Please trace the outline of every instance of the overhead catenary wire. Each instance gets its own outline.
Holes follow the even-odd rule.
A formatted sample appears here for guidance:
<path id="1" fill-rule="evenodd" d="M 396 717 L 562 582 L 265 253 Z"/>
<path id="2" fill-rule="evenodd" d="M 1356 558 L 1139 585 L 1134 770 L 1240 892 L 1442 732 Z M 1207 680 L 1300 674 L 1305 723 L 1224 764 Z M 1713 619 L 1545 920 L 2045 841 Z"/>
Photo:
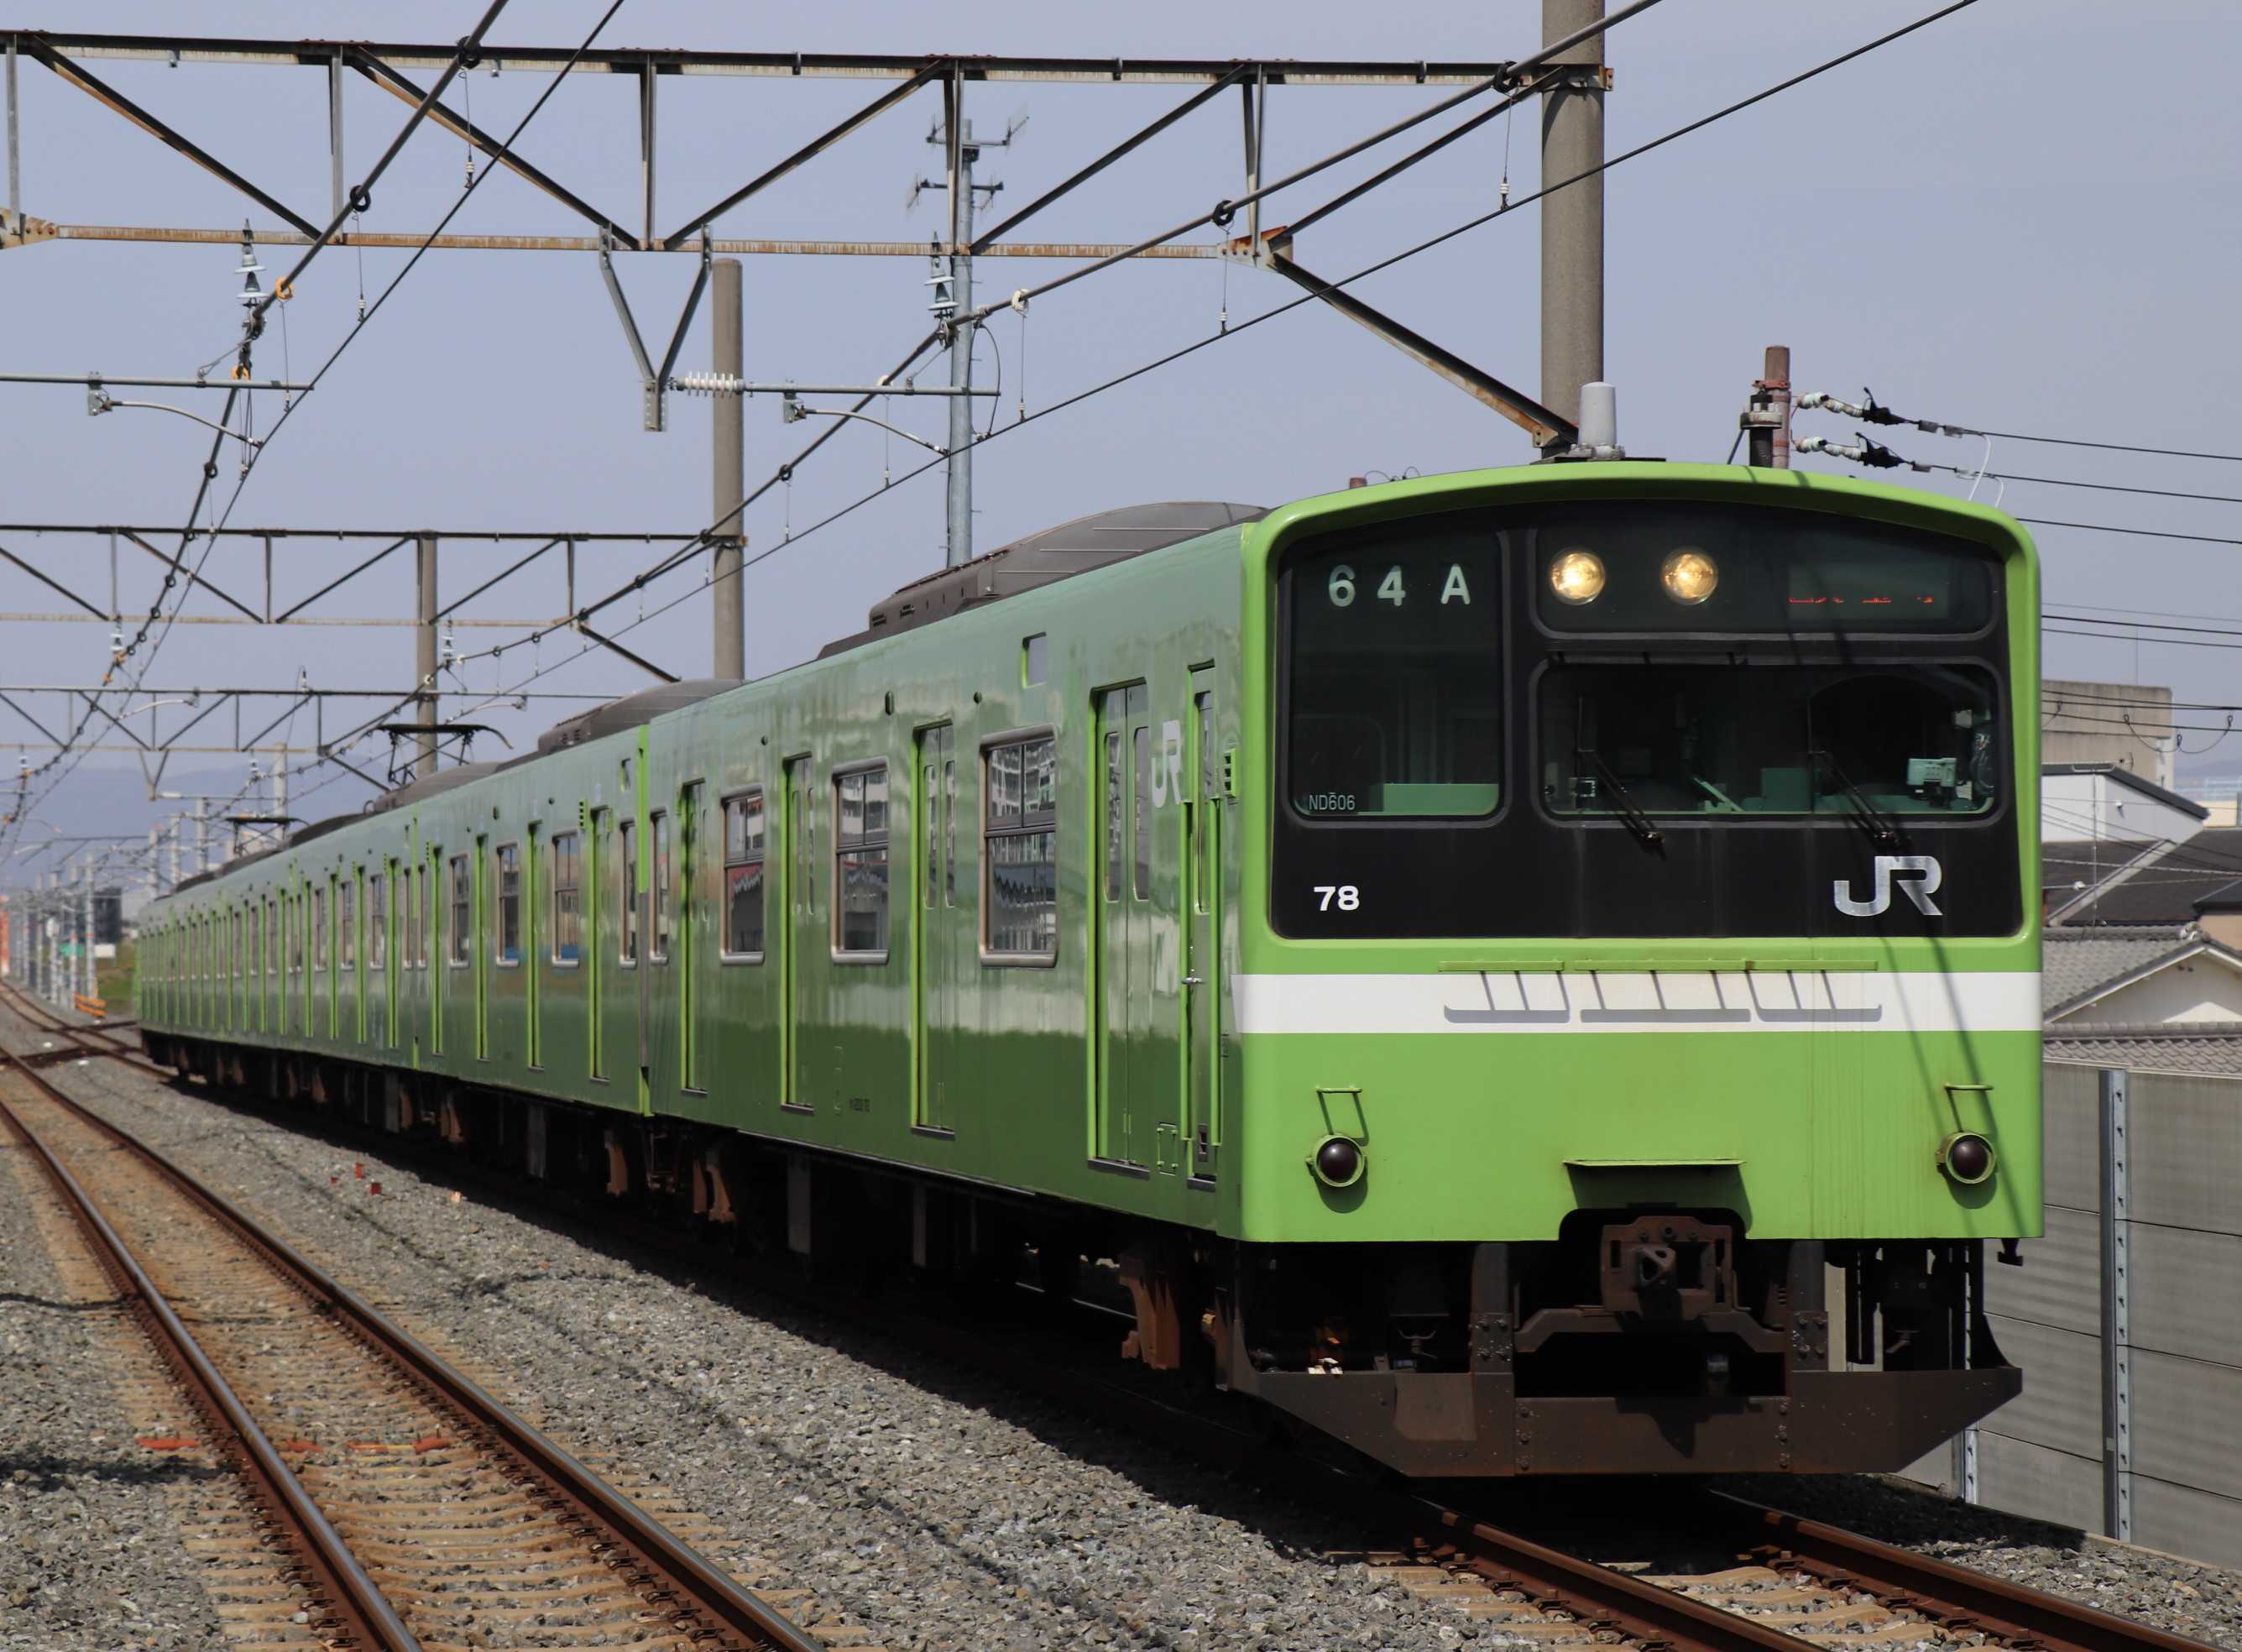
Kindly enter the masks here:
<path id="1" fill-rule="evenodd" d="M 2242 463 L 2242 453 L 2225 453 L 1988 429 L 1957 423 L 1901 414 L 1877 402 L 1871 391 L 1863 390 L 1863 400 L 1856 403 L 1824 392 L 1809 392 L 1798 397 L 1797 406 L 1805 411 L 1824 409 L 1878 426 L 1909 426 L 1931 434 L 2059 446 L 2155 456 Z"/>
<path id="2" fill-rule="evenodd" d="M 507 1 L 493 0 L 475 30 L 462 40 L 445 76 L 437 83 L 437 90 L 423 99 L 363 183 L 352 193 L 352 210 L 361 212 L 368 203 L 369 181 L 379 178 L 433 104 L 436 95 L 451 79 L 458 66 L 475 52 L 483 34 Z M 359 316 L 355 324 L 305 386 L 306 393 L 319 384 L 385 302 L 464 205 L 467 197 L 488 177 L 493 167 L 468 184 L 446 214 L 369 309 L 361 303 Z M 213 439 L 212 453 L 205 460 L 202 477 L 178 552 L 175 554 L 149 620 L 123 652 L 122 658 L 131 658 L 146 639 L 162 606 L 164 594 L 173 588 L 187 541 L 194 535 L 196 520 L 215 478 L 215 455 L 225 438 L 222 434 Z M 623 3 L 623 0 L 612 0 L 577 48 L 522 118 L 500 150 L 500 157 L 509 151 L 522 132 L 540 111 Z M 301 402 L 293 400 L 286 404 L 260 447 L 253 450 L 248 462 L 245 465 L 225 507 L 213 527 L 222 528 L 230 517 L 256 464 Z M 253 323 L 272 302 L 280 301 L 283 286 L 303 271 L 339 227 L 343 215 L 339 214 L 325 236 L 309 250 L 251 316 Z M 41 776 L 54 768 L 77 745 L 91 722 L 97 708 L 97 702 L 91 703 L 61 749 L 31 773 Z M 84 748 L 77 748 L 77 755 L 43 789 L 37 801 L 28 800 L 17 812 L 14 823 L 19 826 L 57 786 L 74 772 L 84 754 Z M 204 550 L 190 579 L 189 590 L 199 579 L 201 568 L 219 541 L 217 533 L 209 533 Z M 133 681 L 135 688 L 143 678 L 155 652 L 171 628 L 168 619 Z M 241 359 L 244 369 L 247 365 L 247 351 L 255 332 L 246 325 Z M 220 422 L 229 422 L 235 393 L 229 390 L 225 416 Z M 5 841 L 5 833 L 0 833 L 0 843 Z M 182 592 L 180 601 L 183 605 L 185 593 Z M 170 618 L 176 620 L 177 609 Z"/>
<path id="3" fill-rule="evenodd" d="M 1342 278 L 1329 281 L 1240 323 L 1183 346 L 973 440 L 970 447 L 994 440 L 1185 359 L 1212 344 L 1317 301 L 1324 296 L 1443 245 L 1533 202 L 1594 177 L 1738 113 L 1901 39 L 1976 3 L 1976 0 L 1951 0 L 1950 3 L 1781 81 L 1565 178 L 1553 181 L 1518 200 L 1502 202 L 1496 207 Z M 626 585 L 554 623 L 463 658 L 462 661 L 485 654 L 496 655 L 525 643 L 534 643 L 558 629 L 580 623 L 601 609 L 645 588 L 646 585 L 694 557 L 715 528 L 714 524 L 691 537 L 683 547 L 642 571 Z M 907 472 L 835 511 L 790 538 L 743 561 L 742 571 L 842 519 L 879 496 L 923 474 L 944 461 L 936 459 Z M 821 447 L 839 428 L 837 425 L 826 431 L 720 519 L 727 521 L 771 489 L 791 480 L 793 466 Z M 516 690 L 601 647 L 594 641 L 570 655 L 544 664 L 511 687 Z M 610 631 L 609 636 L 625 634 L 700 592 L 697 588 Z M 1417 121 L 1412 119 L 1327 159 L 1332 164 Z M 1030 292 L 1045 292 L 1103 265 L 1084 267 Z M 903 372 L 934 340 L 930 334 L 896 371 Z M 1304 171 L 1265 186 L 1258 195 L 1265 195 L 1308 174 Z M 1174 232 L 1178 235 L 1212 219 L 1209 213 Z M 419 688 L 401 695 L 397 704 L 410 703 Z M 1426 113 L 1437 114 L 1448 102 Z M 346 731 L 345 740 L 361 731 Z"/>
<path id="4" fill-rule="evenodd" d="M 1547 184 L 1529 195 L 1470 219 L 1240 322 L 1201 337 L 974 439 L 970 447 L 993 440 L 1191 356 L 1202 349 L 1320 299 L 1326 292 L 1343 289 L 1532 203 L 1677 140 L 1888 45 L 1976 3 L 1976 0 L 1952 0 L 1951 3 L 1563 179 Z M 782 541 L 742 561 L 742 572 L 842 519 L 885 494 L 926 473 L 944 461 L 937 459 L 927 461 L 863 494 Z M 712 524 L 679 551 L 641 572 L 628 585 L 569 616 L 578 620 L 638 590 L 691 557 L 714 528 Z M 480 652 L 500 653 L 547 635 L 569 621 L 562 621 Z M 594 650 L 595 644 L 554 661 L 513 685 L 517 688 Z M 621 635 L 675 606 L 673 601 L 608 634 Z M 744 508 L 774 484 L 768 481 L 742 500 Z M 774 475 L 774 481 L 791 476 L 790 464 Z"/>

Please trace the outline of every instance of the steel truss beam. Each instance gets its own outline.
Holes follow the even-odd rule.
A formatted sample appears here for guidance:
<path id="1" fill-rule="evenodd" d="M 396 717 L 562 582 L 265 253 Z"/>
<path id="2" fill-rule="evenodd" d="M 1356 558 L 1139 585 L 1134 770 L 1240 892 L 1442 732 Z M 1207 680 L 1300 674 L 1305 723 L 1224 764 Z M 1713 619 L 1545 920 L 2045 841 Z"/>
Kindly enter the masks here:
<path id="1" fill-rule="evenodd" d="M 968 81 L 1102 84 L 1205 84 L 1244 71 L 1264 76 L 1270 84 L 1300 86 L 1451 86 L 1507 75 L 1513 65 L 1507 60 L 1433 62 L 1355 59 L 1237 59 L 968 56 L 956 59 Z M 442 68 L 452 61 L 457 44 L 268 40 L 173 35 L 129 35 L 45 30 L 20 37 L 71 58 L 325 68 L 340 56 L 356 51 L 398 68 Z M 716 51 L 610 47 L 583 51 L 570 73 L 579 74 L 719 76 L 769 78 L 906 80 L 920 76 L 930 64 L 951 61 L 922 55 Z M 484 44 L 478 66 L 495 71 L 557 72 L 575 55 L 567 47 L 507 47 Z"/>
<path id="2" fill-rule="evenodd" d="M 265 549 L 262 612 L 156 547 L 151 536 L 178 529 L 137 526 L 46 523 L 0 525 L 0 534 L 108 536 L 112 557 L 111 606 L 105 609 L 68 581 L 37 567 L 21 545 L 0 543 L 0 564 L 23 572 L 76 606 L 74 610 L 47 613 L 0 612 L 0 622 L 117 624 L 124 607 L 115 589 L 114 547 L 120 540 L 139 547 L 191 585 L 202 588 L 233 611 L 226 614 L 176 614 L 171 624 L 400 628 L 423 625 L 418 617 L 320 614 L 306 611 L 423 536 L 463 544 L 533 547 L 440 610 L 436 617 L 453 628 L 525 630 L 562 623 L 576 607 L 575 559 L 580 545 L 655 549 L 695 543 L 695 535 L 571 532 L 468 531 L 449 535 L 427 529 L 231 528 L 218 530 L 217 537 L 234 541 L 261 541 Z M 276 607 L 272 554 L 274 542 L 316 541 L 343 546 L 364 543 L 373 548 L 345 571 L 287 606 Z M 460 614 L 460 609 L 558 549 L 564 553 L 563 604 L 556 612 L 528 618 Z"/>
<path id="3" fill-rule="evenodd" d="M 27 215 L 20 236 L 0 228 L 0 249 L 48 241 L 238 245 L 240 228 L 63 224 Z M 601 248 L 597 236 L 460 233 L 425 234 L 369 232 L 339 232 L 329 245 L 415 251 L 426 244 L 433 250 L 595 252 Z M 714 237 L 708 245 L 715 255 L 911 258 L 923 260 L 929 252 L 926 241 Z M 1005 242 L 977 247 L 977 257 L 1047 259 L 1125 257 L 1158 260 L 1206 260 L 1222 256 L 1218 245 L 1197 243 L 1137 249 L 1124 242 Z M 313 238 L 292 230 L 258 228 L 252 232 L 258 246 L 308 246 Z M 701 243 L 695 238 L 673 249 L 658 241 L 640 244 L 639 251 L 700 253 Z"/>

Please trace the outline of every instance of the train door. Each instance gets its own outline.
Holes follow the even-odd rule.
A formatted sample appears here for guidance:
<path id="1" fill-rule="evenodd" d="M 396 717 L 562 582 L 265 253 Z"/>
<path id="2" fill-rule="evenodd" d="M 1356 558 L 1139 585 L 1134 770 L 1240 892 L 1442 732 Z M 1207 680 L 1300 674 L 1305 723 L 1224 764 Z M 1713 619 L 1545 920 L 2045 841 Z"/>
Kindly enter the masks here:
<path id="1" fill-rule="evenodd" d="M 785 876 L 784 921 L 780 930 L 782 1044 L 782 1105 L 807 1110 L 814 1105 L 815 1089 L 810 1080 L 808 1029 L 810 972 L 829 943 L 817 915 L 818 854 L 816 827 L 818 782 L 813 759 L 806 753 L 786 761 L 784 838 Z"/>
<path id="2" fill-rule="evenodd" d="M 1147 686 L 1139 684 L 1104 695 L 1098 729 L 1103 821 L 1098 910 L 1100 917 L 1098 1157 L 1173 1173 L 1183 1166 L 1178 1122 L 1185 1060 L 1179 1040 L 1183 880 L 1158 853 L 1161 810 L 1182 803 L 1183 720 L 1155 720 Z"/>
<path id="3" fill-rule="evenodd" d="M 953 726 L 944 724 L 920 733 L 916 769 L 918 902 L 915 924 L 915 972 L 917 992 L 916 1085 L 912 1124 L 924 1130 L 955 1131 L 954 1110 L 963 1076 L 959 1071 L 964 1033 L 961 1024 L 963 996 L 974 977 L 977 942 L 971 900 L 960 906 L 957 856 L 957 772 Z"/>
<path id="4" fill-rule="evenodd" d="M 601 1077 L 634 1086 L 631 1098 L 619 1105 L 636 1109 L 635 1086 L 641 1057 L 640 982 L 641 977 L 640 895 L 641 876 L 636 825 L 626 788 L 622 806 L 601 814 L 598 850 L 603 886 L 600 896 L 612 918 L 598 961 L 607 985 L 602 996 Z"/>
<path id="5" fill-rule="evenodd" d="M 1201 668 L 1192 673 L 1190 715 L 1185 729 L 1184 794 L 1177 799 L 1182 812 L 1183 876 L 1183 959 L 1182 995 L 1189 1073 L 1182 1125 L 1183 1147 L 1189 1174 L 1211 1179 L 1215 1173 L 1219 1124 L 1222 886 L 1221 810 L 1218 800 L 1212 670 Z"/>

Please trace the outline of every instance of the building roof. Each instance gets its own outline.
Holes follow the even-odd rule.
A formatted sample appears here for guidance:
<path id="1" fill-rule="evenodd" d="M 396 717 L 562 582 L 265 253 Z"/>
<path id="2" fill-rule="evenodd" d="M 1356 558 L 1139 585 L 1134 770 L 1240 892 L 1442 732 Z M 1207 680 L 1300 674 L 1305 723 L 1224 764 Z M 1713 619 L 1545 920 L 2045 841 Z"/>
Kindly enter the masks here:
<path id="1" fill-rule="evenodd" d="M 2194 921 L 2199 902 L 2222 899 L 2242 876 L 2242 828 L 2205 828 L 2183 842 L 2147 845 L 2122 862 L 2118 858 L 2133 845 L 2129 842 L 2051 843 L 2043 847 L 2043 884 L 2063 927 L 2104 925 L 2182 925 Z M 2075 881 L 2087 883 L 2091 890 L 2070 910 L 2061 910 L 2065 893 Z M 2061 853 L 2062 870 L 2048 865 Z"/>
<path id="2" fill-rule="evenodd" d="M 2146 839 L 2088 839 L 2052 840 L 2043 843 L 2041 883 L 2044 897 L 2051 910 L 2079 896 L 2124 869 L 2162 840 Z"/>
<path id="3" fill-rule="evenodd" d="M 2208 819 L 2209 810 L 2202 805 L 2115 763 L 2108 762 L 2044 763 L 2042 773 L 2046 776 L 2103 776 L 2200 821 Z"/>
<path id="4" fill-rule="evenodd" d="M 2044 1041 L 2044 1057 L 2048 1062 L 2206 1077 L 2242 1078 L 2242 1040 L 2226 1023 L 2177 1023 L 2150 1025 L 2092 1024 L 2068 1028 L 2059 1034 L 2051 1029 Z"/>
<path id="5" fill-rule="evenodd" d="M 2196 943 L 2178 926 L 2104 926 L 2074 930 L 2053 927 L 2044 931 L 2042 987 L 2044 1011 L 2050 1017 L 2111 983 L 2141 974 L 2158 963 L 2192 950 Z"/>

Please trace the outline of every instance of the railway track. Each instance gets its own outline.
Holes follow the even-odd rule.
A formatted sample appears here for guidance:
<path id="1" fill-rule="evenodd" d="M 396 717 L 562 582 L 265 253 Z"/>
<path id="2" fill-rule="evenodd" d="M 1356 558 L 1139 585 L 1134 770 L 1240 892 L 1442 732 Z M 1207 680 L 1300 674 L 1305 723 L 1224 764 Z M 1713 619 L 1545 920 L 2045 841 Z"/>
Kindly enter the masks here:
<path id="1" fill-rule="evenodd" d="M 1408 1537 L 1393 1549 L 1354 1555 L 1383 1581 L 1539 1646 L 1626 1643 L 1679 1652 L 1781 1652 L 2005 1647 L 2022 1652 L 2204 1652 L 2205 1644 L 1725 1494 L 1676 1487 L 1674 1509 L 1628 1511 L 1633 1523 L 1651 1517 L 1687 1541 L 1665 1546 L 1726 1557 L 1704 1571 L 1597 1560 L 1595 1539 L 1545 1543 L 1459 1508 L 1270 1446 L 1265 1437 L 1059 1359 L 1037 1359 L 987 1330 L 930 1319 L 903 1326 L 950 1357 L 1066 1400 L 1131 1418 L 1149 1434 L 1299 1496 L 1373 1509 L 1383 1527 Z M 149 1067 L 106 1039 L 88 1051 Z M 51 1017 L 50 1031 L 73 1035 L 88 1030 Z"/>
<path id="2" fill-rule="evenodd" d="M 178 1376 L 213 1443 L 244 1474 L 258 1503 L 295 1557 L 305 1621 L 331 1641 L 389 1652 L 441 1647 L 595 1644 L 816 1652 L 820 1645 L 433 1353 L 151 1149 L 79 1105 L 11 1051 L 0 1072 L 0 1120 L 24 1140 L 71 1212 L 87 1243 Z"/>

